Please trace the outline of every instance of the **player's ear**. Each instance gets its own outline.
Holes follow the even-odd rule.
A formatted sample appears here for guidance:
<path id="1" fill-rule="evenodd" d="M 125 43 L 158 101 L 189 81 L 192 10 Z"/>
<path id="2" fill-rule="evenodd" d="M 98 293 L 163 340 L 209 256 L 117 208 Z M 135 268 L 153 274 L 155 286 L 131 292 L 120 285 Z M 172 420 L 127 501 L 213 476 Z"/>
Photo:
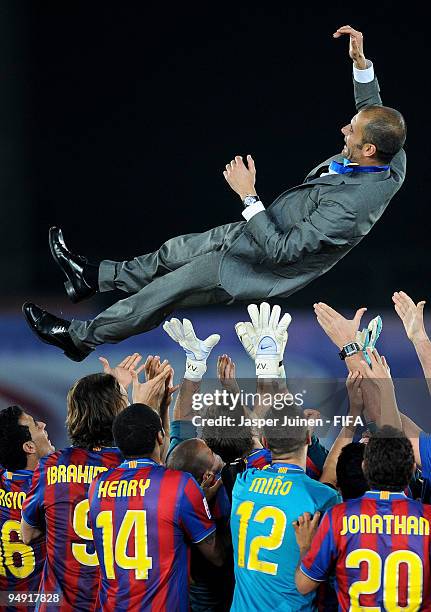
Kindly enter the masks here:
<path id="1" fill-rule="evenodd" d="M 160 447 L 161 446 L 162 446 L 164 442 L 165 434 L 164 430 L 163 429 L 157 433 L 157 441 Z"/>
<path id="2" fill-rule="evenodd" d="M 23 443 L 23 449 L 26 454 L 35 454 L 36 452 L 36 446 L 33 441 L 30 440 Z"/>
<path id="3" fill-rule="evenodd" d="M 310 431 L 307 431 L 306 440 L 306 444 L 309 446 L 311 446 L 312 442 L 312 435 Z"/>
<path id="4" fill-rule="evenodd" d="M 370 157 L 370 158 L 375 156 L 377 152 L 376 146 L 373 144 L 369 143 L 365 143 L 362 147 L 362 154 L 366 157 Z"/>

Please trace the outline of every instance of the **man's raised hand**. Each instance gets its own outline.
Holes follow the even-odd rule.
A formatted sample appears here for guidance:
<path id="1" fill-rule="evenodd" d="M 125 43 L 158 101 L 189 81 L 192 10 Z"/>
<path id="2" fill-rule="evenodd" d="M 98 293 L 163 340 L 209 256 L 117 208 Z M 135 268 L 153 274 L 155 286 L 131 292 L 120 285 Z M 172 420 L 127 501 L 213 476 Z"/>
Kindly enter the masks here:
<path id="1" fill-rule="evenodd" d="M 230 187 L 243 199 L 248 195 L 257 195 L 255 190 L 256 170 L 254 161 L 251 155 L 247 155 L 247 159 L 248 167 L 245 165 L 241 156 L 236 156 L 231 162 L 226 165 L 226 169 L 223 174 Z"/>
<path id="2" fill-rule="evenodd" d="M 314 310 L 319 324 L 328 336 L 340 350 L 347 344 L 354 342 L 363 315 L 367 309 L 364 307 L 357 310 L 353 319 L 349 320 L 344 317 L 334 309 L 324 303 L 321 302 L 314 304 Z"/>
<path id="3" fill-rule="evenodd" d="M 403 323 L 407 335 L 410 341 L 414 343 L 420 342 L 424 340 L 428 340 L 428 336 L 425 329 L 423 314 L 425 301 L 421 301 L 416 304 L 414 302 L 405 292 L 401 291 L 393 294 L 392 299 L 394 304 L 395 310 Z"/>
<path id="4" fill-rule="evenodd" d="M 204 340 L 200 340 L 196 335 L 191 321 L 183 318 L 183 322 L 176 318 L 172 318 L 171 320 L 164 323 L 163 328 L 169 336 L 183 348 L 187 356 L 186 363 L 186 369 L 184 378 L 192 380 L 201 380 L 207 369 L 206 362 L 214 346 L 219 342 L 220 338 L 219 334 L 212 334 Z"/>
<path id="5" fill-rule="evenodd" d="M 235 364 L 232 360 L 228 355 L 225 354 L 218 357 L 217 366 L 217 376 L 220 381 L 223 388 L 232 393 L 240 393 L 240 389 L 236 380 L 236 368 Z"/>
<path id="6" fill-rule="evenodd" d="M 136 369 L 142 358 L 139 353 L 135 353 L 126 357 L 116 366 L 112 368 L 107 358 L 103 357 L 98 357 L 103 366 L 104 373 L 110 374 L 116 378 L 119 384 L 121 384 L 126 390 L 132 381 L 132 376 L 131 371 Z M 140 366 L 137 371 L 138 375 L 141 372 L 144 366 Z"/>
<path id="7" fill-rule="evenodd" d="M 291 316 L 286 312 L 280 320 L 281 308 L 275 304 L 272 309 L 268 303 L 264 302 L 259 307 L 255 304 L 250 304 L 247 308 L 252 322 L 238 322 L 235 326 L 236 333 L 248 354 L 256 362 L 256 376 L 264 375 L 274 377 L 285 375 L 281 370 L 284 352 L 288 337 L 287 330 L 291 321 Z"/>
<path id="8" fill-rule="evenodd" d="M 141 403 L 149 406 L 158 412 L 159 412 L 166 392 L 166 388 L 172 377 L 172 369 L 166 359 L 160 366 L 159 373 L 153 378 L 143 383 L 139 382 L 137 371 L 133 370 L 131 372 L 133 383 L 133 388 L 132 395 L 133 403 Z"/>
<path id="9" fill-rule="evenodd" d="M 356 68 L 362 70 L 367 68 L 367 64 L 363 48 L 363 34 L 353 28 L 349 25 L 339 27 L 333 35 L 334 38 L 339 38 L 344 35 L 348 35 L 350 39 L 349 44 L 349 53 L 350 57 L 354 63 Z"/>

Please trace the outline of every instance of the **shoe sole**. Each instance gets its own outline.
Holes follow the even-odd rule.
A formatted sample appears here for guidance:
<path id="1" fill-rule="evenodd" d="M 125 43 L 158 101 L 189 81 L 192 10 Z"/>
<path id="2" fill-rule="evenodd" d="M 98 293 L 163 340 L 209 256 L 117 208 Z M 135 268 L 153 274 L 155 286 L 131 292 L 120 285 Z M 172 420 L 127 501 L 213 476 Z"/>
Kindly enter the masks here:
<path id="1" fill-rule="evenodd" d="M 59 267 L 68 280 L 64 282 L 64 286 L 68 297 L 72 303 L 77 303 L 86 298 L 80 298 L 75 289 L 73 283 L 71 279 L 64 269 L 55 251 L 53 244 L 53 235 L 54 233 L 50 228 L 49 233 L 49 243 L 51 254 L 55 262 Z M 62 230 L 57 230 L 58 233 Z"/>
<path id="2" fill-rule="evenodd" d="M 61 348 L 50 342 L 41 337 L 37 331 L 33 326 L 32 323 L 28 317 L 25 308 L 30 303 L 25 303 L 22 307 L 22 311 L 25 319 L 28 326 L 32 332 L 38 339 L 41 342 L 59 349 L 62 350 Z M 65 356 L 72 360 L 76 362 L 80 362 L 84 360 L 87 355 L 82 356 L 77 354 L 71 353 L 67 351 L 63 350 Z"/>

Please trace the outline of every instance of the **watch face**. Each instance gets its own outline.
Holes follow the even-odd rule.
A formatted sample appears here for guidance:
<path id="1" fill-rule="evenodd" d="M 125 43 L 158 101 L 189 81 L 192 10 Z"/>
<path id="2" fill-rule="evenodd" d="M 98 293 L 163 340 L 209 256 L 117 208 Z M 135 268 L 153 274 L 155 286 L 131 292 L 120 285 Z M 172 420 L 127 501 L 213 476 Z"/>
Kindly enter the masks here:
<path id="1" fill-rule="evenodd" d="M 244 205 L 247 206 L 251 205 L 252 204 L 258 200 L 257 196 L 246 196 L 244 200 Z"/>
<path id="2" fill-rule="evenodd" d="M 350 344 L 345 346 L 346 355 L 350 356 L 351 355 L 356 354 L 354 353 L 358 352 L 358 346 L 356 343 L 352 343 Z"/>

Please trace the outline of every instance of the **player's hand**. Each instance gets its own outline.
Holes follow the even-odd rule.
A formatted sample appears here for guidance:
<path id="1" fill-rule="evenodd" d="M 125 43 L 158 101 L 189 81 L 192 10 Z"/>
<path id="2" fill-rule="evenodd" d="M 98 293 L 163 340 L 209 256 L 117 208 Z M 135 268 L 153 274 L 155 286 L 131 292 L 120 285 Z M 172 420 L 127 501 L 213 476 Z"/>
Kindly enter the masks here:
<path id="1" fill-rule="evenodd" d="M 357 69 L 366 69 L 367 64 L 363 48 L 363 34 L 347 25 L 339 28 L 337 30 L 333 35 L 334 38 L 338 38 L 344 35 L 348 35 L 350 39 L 349 42 L 349 55 Z"/>
<path id="2" fill-rule="evenodd" d="M 346 384 L 349 400 L 349 415 L 354 417 L 361 416 L 364 406 L 361 385 L 363 378 L 362 374 L 358 370 L 349 372 L 346 380 Z"/>
<path id="3" fill-rule="evenodd" d="M 205 497 L 208 502 L 212 500 L 216 496 L 218 491 L 223 484 L 222 479 L 219 477 L 217 480 L 215 475 L 211 474 L 208 478 L 201 483 L 201 486 L 204 493 Z"/>
<path id="4" fill-rule="evenodd" d="M 269 303 L 263 302 L 259 307 L 255 304 L 251 304 L 247 307 L 252 322 L 238 322 L 235 326 L 235 330 L 246 351 L 256 364 L 256 376 L 264 375 L 276 377 L 281 375 L 279 364 L 283 361 L 284 352 L 288 338 L 287 330 L 292 320 L 291 315 L 286 312 L 280 320 L 281 310 L 280 306 L 276 305 L 271 309 Z"/>
<path id="5" fill-rule="evenodd" d="M 152 379 L 143 383 L 139 383 L 138 375 L 135 369 L 131 371 L 133 383 L 132 392 L 132 399 L 133 403 L 141 403 L 149 406 L 158 412 L 159 412 L 164 397 L 166 386 L 166 382 L 171 375 L 171 368 L 168 362 L 165 360 L 161 365 L 160 372 Z"/>
<path id="6" fill-rule="evenodd" d="M 301 555 L 310 549 L 314 537 L 318 528 L 320 517 L 320 512 L 316 511 L 312 519 L 310 513 L 306 512 L 298 517 L 298 520 L 293 522 L 293 526 L 297 543 L 301 553 Z"/>
<path id="7" fill-rule="evenodd" d="M 170 373 L 165 382 L 165 387 L 164 392 L 161 403 L 160 412 L 165 414 L 169 408 L 172 401 L 172 397 L 175 392 L 180 388 L 180 384 L 174 385 L 174 370 L 172 367 Z"/>
<path id="8" fill-rule="evenodd" d="M 107 358 L 103 357 L 99 357 L 99 361 L 103 364 L 103 369 L 106 374 L 110 374 L 115 377 L 120 385 L 127 389 L 132 381 L 132 376 L 131 372 L 136 369 L 142 357 L 139 353 L 135 353 L 124 358 L 118 365 L 113 368 L 111 367 Z M 143 368 L 142 365 L 137 371 L 138 375 Z"/>
<path id="9" fill-rule="evenodd" d="M 255 190 L 256 170 L 253 158 L 249 155 L 247 155 L 247 159 L 248 167 L 245 165 L 241 156 L 236 156 L 231 162 L 226 165 L 226 169 L 223 174 L 230 187 L 243 199 L 248 195 L 257 195 Z"/>
<path id="10" fill-rule="evenodd" d="M 393 387 L 393 383 L 389 366 L 384 356 L 380 356 L 376 349 L 373 350 L 369 349 L 365 349 L 371 362 L 371 368 L 365 360 L 361 360 L 361 373 L 363 380 L 367 379 L 373 381 L 375 385 L 383 389 L 389 381 L 390 386 Z"/>
<path id="11" fill-rule="evenodd" d="M 367 309 L 363 307 L 357 310 L 353 320 L 348 320 L 332 308 L 324 303 L 314 303 L 314 310 L 319 324 L 328 336 L 340 350 L 347 344 L 354 342 L 358 331 L 362 316 Z"/>
<path id="12" fill-rule="evenodd" d="M 309 423 L 308 428 L 311 436 L 313 433 L 315 425 L 310 422 L 312 421 L 316 422 L 316 420 L 321 418 L 321 412 L 315 409 L 304 409 L 303 412 L 303 417 L 307 419 L 308 419 Z"/>
<path id="13" fill-rule="evenodd" d="M 423 313 L 424 309 L 425 301 L 421 301 L 416 304 L 414 302 L 405 292 L 401 291 L 393 294 L 392 299 L 394 303 L 395 310 L 403 323 L 407 335 L 410 341 L 414 343 L 420 342 L 428 339 L 428 336 L 425 330 Z"/>
<path id="14" fill-rule="evenodd" d="M 183 348 L 186 354 L 186 368 L 184 378 L 192 380 L 201 380 L 207 369 L 206 362 L 214 346 L 219 342 L 220 338 L 219 334 L 212 334 L 204 340 L 200 340 L 196 335 L 191 321 L 187 319 L 183 319 L 182 323 L 178 318 L 172 318 L 171 320 L 164 323 L 163 328 L 169 336 Z"/>
<path id="15" fill-rule="evenodd" d="M 218 357 L 217 366 L 217 375 L 224 389 L 226 389 L 229 393 L 240 394 L 240 389 L 236 380 L 236 368 L 235 364 L 230 357 L 226 354 L 225 354 Z"/>

